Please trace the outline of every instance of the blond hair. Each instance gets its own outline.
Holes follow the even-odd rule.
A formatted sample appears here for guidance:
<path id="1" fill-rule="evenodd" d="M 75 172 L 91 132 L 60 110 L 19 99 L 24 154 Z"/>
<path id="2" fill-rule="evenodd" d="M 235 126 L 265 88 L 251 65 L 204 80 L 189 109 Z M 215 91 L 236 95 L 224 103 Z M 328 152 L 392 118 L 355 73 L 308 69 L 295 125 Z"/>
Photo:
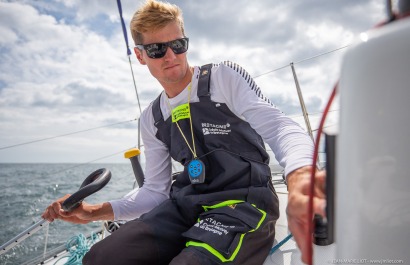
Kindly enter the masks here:
<path id="1" fill-rule="evenodd" d="M 184 26 L 181 9 L 177 6 L 173 4 L 167 2 L 163 2 L 152 0 L 147 0 L 144 5 L 135 12 L 131 21 L 130 26 L 132 37 L 136 45 L 138 44 L 142 44 L 143 40 L 142 34 L 151 31 L 155 31 L 164 27 L 172 22 L 176 22 L 180 25 L 182 33 L 184 34 Z"/>

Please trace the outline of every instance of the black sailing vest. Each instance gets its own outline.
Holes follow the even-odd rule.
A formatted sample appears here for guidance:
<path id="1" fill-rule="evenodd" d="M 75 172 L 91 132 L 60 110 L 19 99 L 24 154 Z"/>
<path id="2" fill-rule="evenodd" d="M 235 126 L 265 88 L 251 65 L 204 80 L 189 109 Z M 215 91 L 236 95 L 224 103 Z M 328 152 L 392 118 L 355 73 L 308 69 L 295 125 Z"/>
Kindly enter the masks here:
<path id="1" fill-rule="evenodd" d="M 192 120 L 193 133 L 197 156 L 205 165 L 206 178 L 203 184 L 191 184 L 188 176 L 187 165 L 194 157 L 176 125 L 172 124 L 171 117 L 164 121 L 160 107 L 160 96 L 153 102 L 152 109 L 155 125 L 158 129 L 156 137 L 166 144 L 173 159 L 184 165 L 184 171 L 177 175 L 171 190 L 171 199 L 175 200 L 180 208 L 182 213 L 186 212 L 186 217 L 195 219 L 202 210 L 202 205 L 209 205 L 228 200 L 242 200 L 247 201 L 278 217 L 278 199 L 271 183 L 271 174 L 269 166 L 269 156 L 265 150 L 262 138 L 249 124 L 232 113 L 225 103 L 213 102 L 210 98 L 210 79 L 212 64 L 201 66 L 197 93 L 200 102 L 190 103 L 190 109 Z M 191 128 L 189 118 L 177 121 L 189 143 L 192 143 Z"/>

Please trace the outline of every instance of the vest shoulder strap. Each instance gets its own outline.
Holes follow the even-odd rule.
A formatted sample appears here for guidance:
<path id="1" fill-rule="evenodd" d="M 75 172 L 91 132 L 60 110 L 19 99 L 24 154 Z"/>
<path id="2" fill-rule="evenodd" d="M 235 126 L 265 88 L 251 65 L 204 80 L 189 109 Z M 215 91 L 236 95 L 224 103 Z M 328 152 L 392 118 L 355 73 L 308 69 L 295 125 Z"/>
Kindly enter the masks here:
<path id="1" fill-rule="evenodd" d="M 160 93 L 160 95 L 153 101 L 152 106 L 152 111 L 154 120 L 154 124 L 157 128 L 159 126 L 157 126 L 159 123 L 164 121 L 160 106 L 161 97 L 162 93 Z"/>
<path id="2" fill-rule="evenodd" d="M 199 98 L 200 101 L 211 101 L 210 98 L 210 84 L 211 70 L 213 66 L 212 62 L 211 64 L 207 64 L 202 66 L 200 69 L 198 84 L 198 90 L 197 94 Z"/>

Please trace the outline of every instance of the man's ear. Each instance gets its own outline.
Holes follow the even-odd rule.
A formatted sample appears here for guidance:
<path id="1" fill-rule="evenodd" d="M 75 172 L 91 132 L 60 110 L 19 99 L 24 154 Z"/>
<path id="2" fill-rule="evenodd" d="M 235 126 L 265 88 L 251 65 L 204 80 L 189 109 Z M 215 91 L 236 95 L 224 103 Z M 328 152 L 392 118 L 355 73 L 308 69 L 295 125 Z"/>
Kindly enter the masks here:
<path id="1" fill-rule="evenodd" d="M 138 60 L 141 63 L 139 64 L 146 65 L 146 63 L 143 57 L 142 51 L 136 47 L 134 47 L 134 51 Z"/>

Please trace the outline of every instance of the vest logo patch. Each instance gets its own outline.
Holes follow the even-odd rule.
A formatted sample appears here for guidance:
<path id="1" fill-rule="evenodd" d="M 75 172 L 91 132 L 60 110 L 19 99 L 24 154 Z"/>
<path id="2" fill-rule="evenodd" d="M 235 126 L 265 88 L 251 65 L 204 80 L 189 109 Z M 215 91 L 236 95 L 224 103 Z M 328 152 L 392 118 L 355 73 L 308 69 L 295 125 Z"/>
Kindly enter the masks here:
<path id="1" fill-rule="evenodd" d="M 206 123 L 202 123 L 202 127 L 203 135 L 229 135 L 231 131 L 229 123 L 220 125 L 221 124 Z"/>
<path id="2" fill-rule="evenodd" d="M 172 122 L 174 123 L 182 119 L 185 119 L 190 118 L 191 114 L 190 113 L 190 108 L 188 103 L 186 103 L 178 106 L 172 110 Z"/>

